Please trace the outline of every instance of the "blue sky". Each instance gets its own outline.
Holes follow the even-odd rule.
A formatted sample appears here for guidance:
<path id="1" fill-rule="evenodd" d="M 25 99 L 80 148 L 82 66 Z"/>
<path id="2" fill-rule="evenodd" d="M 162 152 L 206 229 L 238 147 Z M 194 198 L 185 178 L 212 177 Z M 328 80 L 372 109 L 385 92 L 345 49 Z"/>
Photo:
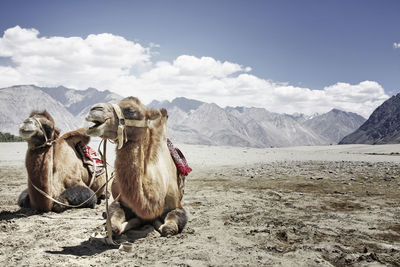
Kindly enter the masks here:
<path id="1" fill-rule="evenodd" d="M 101 89 L 109 89 L 124 95 L 139 93 L 146 101 L 156 98 L 170 99 L 181 95 L 223 105 L 239 105 L 258 106 L 279 112 L 321 112 L 331 108 L 340 108 L 367 116 L 379 104 L 388 97 L 400 92 L 400 47 L 400 1 L 223 1 L 34 1 L 2 0 L 0 4 L 0 38 L 6 30 L 19 26 L 21 32 L 32 29 L 37 32 L 35 43 L 40 39 L 61 37 L 70 42 L 77 36 L 84 40 L 90 35 L 110 34 L 141 46 L 141 50 L 130 55 L 142 57 L 140 62 L 133 60 L 122 66 L 97 73 L 115 73 L 110 79 L 124 78 L 115 84 L 102 81 L 92 81 L 70 82 L 60 79 L 59 83 L 79 89 L 91 86 Z M 0 66 L 4 66 L 2 76 L 12 73 L 14 78 L 0 80 L 1 87 L 20 81 L 50 86 L 58 85 L 55 78 L 48 78 L 52 73 L 45 70 L 23 77 L 29 67 L 39 67 L 20 58 L 30 56 L 22 52 L 24 41 L 6 52 L 0 53 Z M 206 84 L 204 78 L 193 78 L 194 72 L 211 69 L 222 74 L 211 77 Z M 68 70 L 62 68 L 67 78 L 79 80 L 80 76 L 69 75 Z M 162 75 L 170 72 L 177 77 L 167 80 Z M 120 89 L 129 83 L 138 90 Z M 176 89 L 168 89 L 168 84 L 174 84 Z M 10 37 L 7 41 L 18 43 Z M 59 61 L 66 57 L 54 57 Z M 163 84 L 168 92 L 162 92 Z M 127 68 L 130 76 L 123 73 Z M 232 65 L 222 67 L 224 62 Z M 149 90 L 153 82 L 154 90 Z M 100 65 L 103 59 L 95 62 Z M 213 60 L 201 60 L 205 57 Z M 78 62 L 76 68 L 81 68 Z M 5 34 L 2 39 L 6 42 Z"/>

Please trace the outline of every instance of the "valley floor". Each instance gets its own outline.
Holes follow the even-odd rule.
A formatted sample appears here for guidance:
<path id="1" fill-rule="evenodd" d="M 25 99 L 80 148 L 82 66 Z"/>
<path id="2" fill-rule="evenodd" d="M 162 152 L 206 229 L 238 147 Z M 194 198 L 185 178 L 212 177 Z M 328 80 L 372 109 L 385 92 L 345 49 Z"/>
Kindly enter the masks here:
<path id="1" fill-rule="evenodd" d="M 133 242 L 133 250 L 127 253 L 88 239 L 95 232 L 104 233 L 105 220 L 101 217 L 105 207 L 103 203 L 94 209 L 69 210 L 60 214 L 53 213 L 37 214 L 29 210 L 20 210 L 16 203 L 19 193 L 26 187 L 27 179 L 24 163 L 26 143 L 0 144 L 0 266 L 36 265 L 45 266 L 119 266 L 138 265 L 229 266 L 236 265 L 271 266 L 400 266 L 400 145 L 367 146 L 361 145 L 255 149 L 251 148 L 215 147 L 188 145 L 179 145 L 194 171 L 187 177 L 183 204 L 189 215 L 189 222 L 181 234 L 167 238 L 162 237 L 149 225 L 137 231 L 130 231 L 119 239 Z M 112 149 L 108 148 L 110 163 L 113 157 Z"/>

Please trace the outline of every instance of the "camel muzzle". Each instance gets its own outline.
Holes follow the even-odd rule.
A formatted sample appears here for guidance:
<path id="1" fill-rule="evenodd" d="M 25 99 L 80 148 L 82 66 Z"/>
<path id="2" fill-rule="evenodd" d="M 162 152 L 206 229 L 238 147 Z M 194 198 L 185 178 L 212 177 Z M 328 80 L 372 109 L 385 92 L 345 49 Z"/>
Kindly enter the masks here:
<path id="1" fill-rule="evenodd" d="M 20 137 L 25 138 L 23 139 L 29 138 L 33 135 L 34 135 L 37 130 L 37 129 L 36 125 L 34 121 L 30 119 L 26 119 L 21 125 L 20 123 L 19 132 Z"/>

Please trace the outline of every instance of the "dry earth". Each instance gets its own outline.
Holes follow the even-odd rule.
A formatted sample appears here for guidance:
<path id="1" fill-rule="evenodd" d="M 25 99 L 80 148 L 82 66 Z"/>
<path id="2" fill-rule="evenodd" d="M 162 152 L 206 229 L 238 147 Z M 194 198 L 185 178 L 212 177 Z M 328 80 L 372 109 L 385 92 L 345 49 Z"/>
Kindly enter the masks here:
<path id="1" fill-rule="evenodd" d="M 131 231 L 121 237 L 119 241 L 127 240 L 133 243 L 132 252 L 125 252 L 89 239 L 94 232 L 104 233 L 104 220 L 101 215 L 105 209 L 104 203 L 94 209 L 69 210 L 60 214 L 53 213 L 37 214 L 29 210 L 20 210 L 16 204 L 16 199 L 27 183 L 27 175 L 23 163 L 26 145 L 22 143 L 0 144 L 0 266 L 98 266 L 102 265 L 121 266 L 171 265 L 176 266 L 228 266 L 237 265 L 266 266 L 400 266 L 400 145 L 367 146 L 363 145 L 257 149 L 184 145 L 180 146 L 194 170 L 187 178 L 184 205 L 189 214 L 189 222 L 181 234 L 167 238 L 162 237 L 149 225 L 138 231 Z M 109 162 L 114 157 L 109 147 Z"/>

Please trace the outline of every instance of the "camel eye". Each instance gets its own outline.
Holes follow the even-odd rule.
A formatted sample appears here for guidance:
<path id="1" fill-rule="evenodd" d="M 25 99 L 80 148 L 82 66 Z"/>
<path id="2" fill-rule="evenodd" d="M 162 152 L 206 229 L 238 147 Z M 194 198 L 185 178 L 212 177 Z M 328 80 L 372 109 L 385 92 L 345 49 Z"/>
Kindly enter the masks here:
<path id="1" fill-rule="evenodd" d="M 50 134 L 52 130 L 51 126 L 50 126 L 46 124 L 42 124 L 45 131 L 48 136 Z"/>
<path id="2" fill-rule="evenodd" d="M 127 109 L 123 109 L 124 116 L 128 119 L 141 119 L 142 117 L 141 113 L 139 112 L 141 111 L 130 109 L 132 108 L 125 108 Z"/>

